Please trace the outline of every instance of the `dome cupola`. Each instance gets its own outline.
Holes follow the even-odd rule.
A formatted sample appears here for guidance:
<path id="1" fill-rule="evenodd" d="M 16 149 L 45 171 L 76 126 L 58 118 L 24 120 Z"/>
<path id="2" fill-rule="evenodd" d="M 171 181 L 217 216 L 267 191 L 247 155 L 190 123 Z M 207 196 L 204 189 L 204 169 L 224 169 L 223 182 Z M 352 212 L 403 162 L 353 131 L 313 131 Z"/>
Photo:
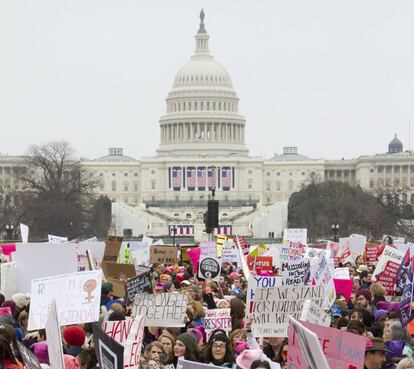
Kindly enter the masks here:
<path id="1" fill-rule="evenodd" d="M 388 153 L 392 154 L 395 153 L 401 153 L 403 150 L 403 146 L 402 142 L 398 139 L 396 133 L 395 136 L 389 144 L 388 147 Z"/>

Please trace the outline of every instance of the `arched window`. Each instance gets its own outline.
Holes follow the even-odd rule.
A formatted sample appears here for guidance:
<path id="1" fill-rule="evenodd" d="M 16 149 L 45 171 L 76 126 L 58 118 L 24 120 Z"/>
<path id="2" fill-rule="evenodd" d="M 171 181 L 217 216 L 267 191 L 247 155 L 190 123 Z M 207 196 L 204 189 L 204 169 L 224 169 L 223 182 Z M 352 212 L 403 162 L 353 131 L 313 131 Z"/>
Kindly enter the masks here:
<path id="1" fill-rule="evenodd" d="M 191 213 L 187 213 L 186 216 L 187 219 L 191 219 L 192 216 Z"/>

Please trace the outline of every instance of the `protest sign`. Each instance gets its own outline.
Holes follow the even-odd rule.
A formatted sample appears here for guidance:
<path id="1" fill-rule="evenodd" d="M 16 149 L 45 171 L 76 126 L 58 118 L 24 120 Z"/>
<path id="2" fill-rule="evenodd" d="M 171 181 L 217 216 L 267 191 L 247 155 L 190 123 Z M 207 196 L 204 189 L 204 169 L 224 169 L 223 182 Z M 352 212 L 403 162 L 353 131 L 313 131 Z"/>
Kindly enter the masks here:
<path id="1" fill-rule="evenodd" d="M 200 246 L 199 244 L 200 250 L 200 255 L 202 256 L 216 258 L 217 256 L 217 243 L 213 241 L 212 242 L 206 241 L 200 242 Z M 226 242 L 228 241 L 223 241 Z"/>
<path id="2" fill-rule="evenodd" d="M 327 243 L 326 250 L 330 250 L 332 255 L 333 261 L 334 259 L 334 264 L 335 268 L 339 267 L 340 257 L 340 252 L 339 243 L 331 241 L 328 241 Z"/>
<path id="3" fill-rule="evenodd" d="M 123 238 L 121 237 L 113 236 L 109 236 L 105 242 L 105 246 L 104 253 L 102 260 L 102 264 L 106 263 L 107 262 L 115 262 L 115 264 L 118 260 L 118 256 L 121 248 Z"/>
<path id="4" fill-rule="evenodd" d="M 29 227 L 27 225 L 20 223 L 20 234 L 21 232 L 22 243 L 28 243 L 29 229 Z"/>
<path id="5" fill-rule="evenodd" d="M 55 300 L 49 301 L 50 306 L 50 310 L 47 316 L 45 324 L 46 333 L 49 359 L 50 367 L 56 369 L 64 369 L 64 362 L 62 341 L 60 328 L 59 324 L 58 317 L 57 305 Z M 30 314 L 31 314 L 32 309 L 31 307 Z"/>
<path id="6" fill-rule="evenodd" d="M 391 246 L 387 245 L 384 249 L 378 260 L 376 267 L 372 276 L 372 280 L 376 282 L 377 276 L 377 275 L 381 273 L 385 268 L 386 265 L 388 261 L 390 261 L 399 265 L 402 261 L 404 257 L 406 252 L 402 250 L 398 250 L 395 248 Z"/>
<path id="7" fill-rule="evenodd" d="M 386 263 L 384 270 L 376 276 L 377 280 L 384 288 L 386 293 L 384 294 L 387 296 L 392 296 L 394 291 L 394 287 L 396 282 L 396 276 L 400 265 L 396 263 L 389 260 Z"/>
<path id="8" fill-rule="evenodd" d="M 150 245 L 149 245 L 145 242 L 130 242 L 131 251 L 133 260 L 134 260 L 134 264 L 142 265 L 146 265 L 146 266 L 150 265 L 150 258 L 149 251 Z"/>
<path id="9" fill-rule="evenodd" d="M 139 367 L 141 354 L 141 350 L 144 334 L 144 318 L 138 315 L 137 317 L 131 318 L 121 321 L 106 321 L 104 324 L 103 329 L 106 334 L 124 347 L 123 366 L 125 368 L 132 368 L 136 369 Z"/>
<path id="10" fill-rule="evenodd" d="M 363 254 L 365 250 L 365 246 L 367 241 L 367 237 L 363 235 L 357 234 L 351 234 L 349 238 L 350 238 L 350 247 L 353 260 L 355 260 L 357 256 L 362 255 L 364 255 Z"/>
<path id="11" fill-rule="evenodd" d="M 66 243 L 68 242 L 68 238 L 66 237 L 57 236 L 53 235 L 48 235 L 48 242 L 51 243 Z"/>
<path id="12" fill-rule="evenodd" d="M 351 249 L 351 238 L 349 237 L 345 237 L 343 238 L 339 238 L 339 248 L 341 252 L 341 256 L 342 262 L 343 264 L 348 263 L 348 262 L 352 264 L 353 260 Z"/>
<path id="13" fill-rule="evenodd" d="M 208 257 L 203 257 L 201 256 L 199 261 L 198 276 L 201 279 L 210 279 L 214 281 L 218 281 L 221 270 L 221 265 L 220 261 L 216 258 Z"/>
<path id="14" fill-rule="evenodd" d="M 31 289 L 31 280 L 39 278 L 77 272 L 77 258 L 76 249 L 73 244 L 30 243 L 26 244 L 16 244 L 16 252 L 12 255 L 16 264 L 18 276 L 18 284 L 17 288 L 19 292 L 25 293 L 29 293 Z"/>
<path id="15" fill-rule="evenodd" d="M 284 230 L 283 239 L 284 241 L 288 241 L 298 243 L 306 244 L 307 242 L 307 229 L 291 228 L 285 228 Z"/>
<path id="16" fill-rule="evenodd" d="M 133 303 L 135 298 L 136 294 L 147 292 L 148 293 L 152 293 L 151 272 L 147 272 L 139 275 L 133 278 L 129 279 L 125 282 L 126 298 L 129 303 Z"/>
<path id="17" fill-rule="evenodd" d="M 329 327 L 331 323 L 331 317 L 321 308 L 312 301 L 307 299 L 304 303 L 301 315 L 300 320 L 309 322 L 315 324 Z"/>
<path id="18" fill-rule="evenodd" d="M 240 257 L 237 248 L 236 244 L 232 241 L 225 241 L 223 244 L 222 251 L 222 255 L 221 259 L 222 263 L 226 262 L 230 263 L 234 263 L 240 265 L 241 263 Z"/>
<path id="19" fill-rule="evenodd" d="M 349 270 L 346 266 L 345 268 L 336 268 L 334 269 L 334 273 L 333 277 L 337 279 L 350 279 Z"/>
<path id="20" fill-rule="evenodd" d="M 118 297 L 124 297 L 126 294 L 125 287 L 125 283 L 127 280 L 136 276 L 136 269 L 134 265 L 130 264 L 123 264 L 117 263 L 107 262 L 102 265 L 105 276 L 107 281 L 112 283 L 113 287 L 113 294 Z"/>
<path id="21" fill-rule="evenodd" d="M 330 369 L 341 369 L 364 368 L 365 349 L 368 338 L 332 328 L 317 325 L 306 322 L 299 322 L 305 327 L 315 334 L 316 334 L 319 340 L 319 346 L 323 351 L 322 355 L 325 355 Z M 300 336 L 295 330 L 292 325 L 289 329 L 289 338 L 288 367 L 299 369 L 308 369 L 303 352 L 298 341 Z M 315 368 L 320 369 L 319 365 Z"/>
<path id="22" fill-rule="evenodd" d="M 299 318 L 303 308 L 303 305 L 306 300 L 311 300 L 316 303 L 319 307 L 323 307 L 325 296 L 325 286 L 282 286 L 284 287 L 262 288 L 255 288 L 255 292 L 252 315 L 252 330 L 255 337 L 286 337 L 289 323 L 289 315 Z"/>
<path id="23" fill-rule="evenodd" d="M 336 297 L 336 293 L 333 278 L 333 267 L 332 262 L 330 263 L 326 258 L 324 254 L 321 254 L 317 261 L 311 274 L 313 278 L 316 285 L 323 285 L 326 290 L 325 297 L 325 301 L 323 307 L 330 307 L 334 302 Z"/>
<path id="24" fill-rule="evenodd" d="M 375 266 L 378 262 L 378 247 L 379 246 L 375 245 L 366 244 L 365 249 L 365 254 L 366 264 L 369 266 L 373 265 Z"/>
<path id="25" fill-rule="evenodd" d="M 22 358 L 25 369 L 42 369 L 42 367 L 33 352 L 26 347 L 26 346 L 19 342 L 17 342 L 17 345 Z"/>
<path id="26" fill-rule="evenodd" d="M 188 295 L 185 293 L 172 292 L 174 293 L 140 294 L 136 294 L 132 310 L 135 317 L 136 315 L 145 316 L 145 326 L 166 327 L 182 327 L 185 325 L 184 320 L 186 316 L 186 312 L 188 300 Z"/>
<path id="27" fill-rule="evenodd" d="M 160 263 L 166 265 L 172 265 L 177 263 L 177 258 L 178 254 L 177 247 L 175 246 L 155 245 L 151 245 L 150 248 L 150 262 L 151 264 L 156 263 Z"/>
<path id="28" fill-rule="evenodd" d="M 353 280 L 349 279 L 335 279 L 333 280 L 335 288 L 337 294 L 342 294 L 344 295 L 347 302 L 349 302 L 352 291 Z"/>
<path id="29" fill-rule="evenodd" d="M 212 332 L 217 329 L 220 329 L 226 332 L 231 332 L 232 328 L 232 325 L 230 313 L 230 308 L 226 308 L 222 309 L 212 309 L 206 310 L 204 320 L 204 324 L 207 337 L 206 339 L 208 340 L 211 333 Z"/>
<path id="30" fill-rule="evenodd" d="M 294 319 L 295 318 L 290 317 L 289 338 L 289 346 L 291 341 L 296 344 L 299 349 L 296 357 L 302 356 L 303 357 L 306 369 L 330 369 L 327 360 L 319 342 L 318 337 L 316 334 Z M 290 356 L 290 350 L 288 353 L 288 367 L 296 367 L 291 363 Z"/>
<path id="31" fill-rule="evenodd" d="M 18 280 L 19 276 L 16 264 L 16 262 L 11 262 L 7 263 L 0 263 L 0 292 L 4 295 L 6 300 L 10 300 L 12 297 L 12 295 L 18 292 Z"/>
<path id="32" fill-rule="evenodd" d="M 306 246 L 306 244 L 299 242 L 295 242 L 289 241 L 288 248 L 288 256 L 289 260 L 299 260 L 304 257 L 305 250 Z"/>
<path id="33" fill-rule="evenodd" d="M 185 360 L 184 357 L 179 357 L 178 360 L 176 369 L 223 369 L 223 367 L 221 366 L 216 366 L 212 364 L 207 364 L 191 361 Z"/>
<path id="34" fill-rule="evenodd" d="M 310 263 L 309 259 L 304 259 L 300 260 L 282 263 L 281 268 L 282 275 L 283 281 L 283 285 L 290 286 L 297 285 L 295 286 L 305 285 L 310 282 Z"/>
<path id="35" fill-rule="evenodd" d="M 9 262 L 13 261 L 12 257 L 12 253 L 16 251 L 16 245 L 14 244 L 2 244 L 0 247 L 3 254 L 3 261 Z"/>
<path id="36" fill-rule="evenodd" d="M 100 270 L 95 271 L 89 271 L 44 278 L 32 280 L 32 282 L 28 328 L 30 330 L 41 329 L 45 327 L 49 309 L 52 299 L 56 300 L 59 322 L 60 325 L 66 325 L 84 323 L 97 321 L 99 317 L 100 307 L 100 296 L 102 279 Z"/>
<path id="37" fill-rule="evenodd" d="M 104 369 L 122 369 L 124 366 L 124 346 L 119 343 L 108 335 L 101 329 L 97 323 L 93 323 L 92 326 L 94 347 L 99 364 L 99 368 Z"/>
<path id="38" fill-rule="evenodd" d="M 247 264 L 250 271 L 256 270 L 265 271 L 272 271 L 273 269 L 273 260 L 272 256 L 248 256 L 247 259 Z"/>
<path id="39" fill-rule="evenodd" d="M 275 287 L 282 286 L 282 277 L 278 276 L 261 276 L 253 275 L 249 274 L 248 279 L 248 283 L 246 301 L 246 308 L 248 313 L 251 313 L 253 310 L 254 292 L 256 288 L 270 288 Z"/>

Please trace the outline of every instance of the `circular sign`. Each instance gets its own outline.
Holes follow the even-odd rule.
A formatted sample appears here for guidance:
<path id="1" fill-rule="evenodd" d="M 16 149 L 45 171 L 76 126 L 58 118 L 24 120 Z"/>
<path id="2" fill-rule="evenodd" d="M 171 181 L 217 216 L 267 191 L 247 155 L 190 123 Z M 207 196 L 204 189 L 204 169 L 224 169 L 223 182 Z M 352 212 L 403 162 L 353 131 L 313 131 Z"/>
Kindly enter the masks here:
<path id="1" fill-rule="evenodd" d="M 220 273 L 220 265 L 218 261 L 216 259 L 212 258 L 204 258 L 204 259 L 200 261 L 199 270 L 199 272 L 200 276 L 206 279 L 213 279 L 217 277 Z"/>

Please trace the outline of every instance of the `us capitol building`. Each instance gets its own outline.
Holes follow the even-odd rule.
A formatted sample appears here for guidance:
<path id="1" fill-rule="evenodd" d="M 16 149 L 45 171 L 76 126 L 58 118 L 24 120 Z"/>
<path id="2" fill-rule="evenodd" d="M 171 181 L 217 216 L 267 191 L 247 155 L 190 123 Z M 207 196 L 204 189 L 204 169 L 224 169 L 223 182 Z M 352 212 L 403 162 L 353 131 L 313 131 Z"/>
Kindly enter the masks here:
<path id="1" fill-rule="evenodd" d="M 163 236 L 175 232 L 177 236 L 186 235 L 201 239 L 205 238 L 203 216 L 212 188 L 216 189 L 214 197 L 220 201 L 220 233 L 244 235 L 258 237 L 279 237 L 287 223 L 287 205 L 290 195 L 315 178 L 320 181 L 332 180 L 345 182 L 369 190 L 379 187 L 398 185 L 406 188 L 403 200 L 414 203 L 414 154 L 403 150 L 402 143 L 396 137 L 390 142 L 387 153 L 360 157 L 349 160 L 336 160 L 312 159 L 298 153 L 297 147 L 284 147 L 282 153 L 269 158 L 250 156 L 245 143 L 245 117 L 239 113 L 239 99 L 226 69 L 209 52 L 209 37 L 204 24 L 204 12 L 201 11 L 199 30 L 195 36 L 196 46 L 192 59 L 178 71 L 166 100 L 166 114 L 160 118 L 160 141 L 155 157 L 137 159 L 124 155 L 122 148 L 109 148 L 108 155 L 96 159 L 82 162 L 83 167 L 93 175 L 102 179 L 96 193 L 108 196 L 112 202 L 113 227 L 119 235 L 134 236 L 145 234 L 149 236 Z M 20 183 L 12 176 L 15 168 L 21 166 L 24 157 L 0 156 L 0 184 L 7 190 L 19 190 Z"/>

